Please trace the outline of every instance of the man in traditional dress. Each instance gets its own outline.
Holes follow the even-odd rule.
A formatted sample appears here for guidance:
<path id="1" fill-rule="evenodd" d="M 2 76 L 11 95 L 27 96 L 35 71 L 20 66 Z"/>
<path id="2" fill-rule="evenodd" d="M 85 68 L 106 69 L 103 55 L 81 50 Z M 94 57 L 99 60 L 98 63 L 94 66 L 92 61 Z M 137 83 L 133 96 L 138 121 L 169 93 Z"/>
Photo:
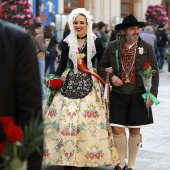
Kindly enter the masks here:
<path id="1" fill-rule="evenodd" d="M 140 144 L 142 140 L 141 139 L 140 128 L 153 123 L 153 119 L 151 107 L 155 101 L 149 98 L 148 98 L 145 103 L 141 95 L 145 92 L 145 87 L 139 72 L 144 71 L 144 66 L 145 62 L 149 62 L 153 70 L 156 70 L 156 74 L 152 78 L 152 86 L 150 91 L 156 98 L 158 91 L 159 76 L 156 58 L 153 49 L 151 45 L 142 40 L 139 36 L 140 32 L 140 28 L 145 26 L 145 22 L 138 22 L 138 21 L 133 14 L 131 14 L 123 18 L 123 22 L 115 26 L 116 32 L 116 40 L 109 43 L 99 63 L 98 67 L 98 71 L 99 75 L 105 79 L 108 71 L 106 68 L 111 67 L 112 71 L 109 76 L 112 89 L 110 97 L 110 124 L 113 129 L 113 133 L 116 147 L 117 147 L 120 159 L 120 163 L 115 166 L 114 170 L 134 170 L 135 165 L 135 161 Z M 128 149 L 128 164 L 125 160 L 126 150 L 126 141 L 125 130 L 126 126 L 129 130 Z"/>

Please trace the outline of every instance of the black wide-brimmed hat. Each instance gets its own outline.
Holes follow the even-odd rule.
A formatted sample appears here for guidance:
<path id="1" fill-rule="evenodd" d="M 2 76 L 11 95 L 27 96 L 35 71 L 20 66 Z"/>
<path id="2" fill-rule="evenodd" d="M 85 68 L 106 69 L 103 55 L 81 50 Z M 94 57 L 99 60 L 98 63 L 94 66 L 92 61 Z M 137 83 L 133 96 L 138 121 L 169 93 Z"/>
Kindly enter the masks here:
<path id="1" fill-rule="evenodd" d="M 117 24 L 115 27 L 116 30 L 122 29 L 122 28 L 134 26 L 145 27 L 146 26 L 145 22 L 139 22 L 135 17 L 133 14 L 129 14 L 128 16 L 124 17 L 122 23 L 121 24 Z"/>

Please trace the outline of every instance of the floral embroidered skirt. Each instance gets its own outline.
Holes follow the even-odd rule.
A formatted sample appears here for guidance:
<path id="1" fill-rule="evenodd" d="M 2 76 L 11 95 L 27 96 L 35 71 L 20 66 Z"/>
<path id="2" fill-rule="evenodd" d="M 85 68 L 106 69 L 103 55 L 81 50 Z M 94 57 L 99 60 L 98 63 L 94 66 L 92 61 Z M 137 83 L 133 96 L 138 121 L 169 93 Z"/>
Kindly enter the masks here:
<path id="1" fill-rule="evenodd" d="M 107 165 L 114 165 L 119 163 L 119 159 L 117 150 L 115 147 L 112 131 L 109 125 L 108 117 L 109 117 L 105 102 L 103 99 L 103 87 L 96 78 L 92 77 L 92 83 L 93 81 L 92 91 L 88 95 L 83 98 L 79 99 L 73 99 L 66 97 L 60 93 L 60 91 L 57 92 L 50 106 L 45 110 L 44 115 L 44 148 L 43 165 L 53 165 L 85 167 L 95 167 Z"/>

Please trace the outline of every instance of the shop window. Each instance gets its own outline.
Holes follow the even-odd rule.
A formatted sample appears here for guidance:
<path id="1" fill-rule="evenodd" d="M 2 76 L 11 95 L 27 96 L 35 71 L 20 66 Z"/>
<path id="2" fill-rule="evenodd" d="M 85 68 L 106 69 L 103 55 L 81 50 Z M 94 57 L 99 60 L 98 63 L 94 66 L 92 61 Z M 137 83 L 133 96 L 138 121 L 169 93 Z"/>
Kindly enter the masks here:
<path id="1" fill-rule="evenodd" d="M 121 0 L 121 15 L 122 17 L 126 16 L 131 13 L 134 13 L 134 0 Z"/>
<path id="2" fill-rule="evenodd" d="M 73 9 L 80 8 L 84 8 L 84 0 L 64 0 L 64 13 L 70 13 Z"/>

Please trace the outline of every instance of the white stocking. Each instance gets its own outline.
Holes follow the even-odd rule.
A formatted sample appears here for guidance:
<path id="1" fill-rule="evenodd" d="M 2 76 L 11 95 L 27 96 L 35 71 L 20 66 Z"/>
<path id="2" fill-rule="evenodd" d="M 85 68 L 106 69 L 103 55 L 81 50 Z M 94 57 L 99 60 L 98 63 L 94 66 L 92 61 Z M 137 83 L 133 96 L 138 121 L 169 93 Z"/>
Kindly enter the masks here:
<path id="1" fill-rule="evenodd" d="M 141 140 L 141 136 L 140 134 L 138 135 L 131 135 L 129 136 L 128 149 L 128 158 L 129 156 L 128 161 L 128 168 L 130 168 L 134 169 L 135 165 L 136 155 L 137 157 L 137 152 L 138 152 Z"/>
<path id="2" fill-rule="evenodd" d="M 120 160 L 119 166 L 123 169 L 126 163 L 125 164 L 126 149 L 126 137 L 124 132 L 123 134 L 119 135 L 117 135 L 113 134 L 116 148 L 117 148 Z"/>

